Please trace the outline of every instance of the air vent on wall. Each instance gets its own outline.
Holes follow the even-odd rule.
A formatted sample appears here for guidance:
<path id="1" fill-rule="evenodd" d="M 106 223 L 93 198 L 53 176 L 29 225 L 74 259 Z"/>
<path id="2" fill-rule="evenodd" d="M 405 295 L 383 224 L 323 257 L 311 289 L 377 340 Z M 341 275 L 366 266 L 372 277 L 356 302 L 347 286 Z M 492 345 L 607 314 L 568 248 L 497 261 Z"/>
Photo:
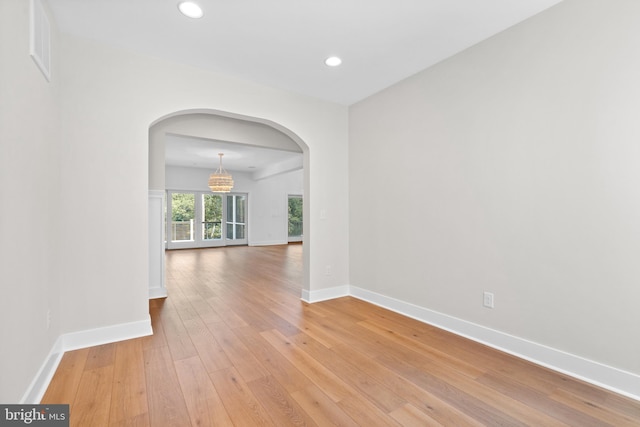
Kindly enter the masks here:
<path id="1" fill-rule="evenodd" d="M 50 23 L 41 0 L 31 0 L 31 20 L 30 25 L 31 29 L 30 40 L 30 55 L 41 70 L 47 81 L 50 81 Z"/>

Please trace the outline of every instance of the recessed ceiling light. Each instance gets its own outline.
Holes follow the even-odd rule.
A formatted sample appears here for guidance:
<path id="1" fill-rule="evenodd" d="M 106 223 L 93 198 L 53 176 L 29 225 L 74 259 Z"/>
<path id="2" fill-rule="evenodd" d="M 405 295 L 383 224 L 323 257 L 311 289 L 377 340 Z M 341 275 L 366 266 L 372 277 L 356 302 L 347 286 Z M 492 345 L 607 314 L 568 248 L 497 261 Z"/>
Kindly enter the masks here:
<path id="1" fill-rule="evenodd" d="M 342 62 L 342 61 L 339 57 L 335 56 L 331 56 L 333 57 L 330 57 L 325 60 L 325 64 L 328 66 L 333 67 L 339 66 Z"/>
<path id="2" fill-rule="evenodd" d="M 194 2 L 190 1 L 186 1 L 178 4 L 179 9 L 182 14 L 190 18 L 196 19 L 201 18 L 204 14 L 202 9 L 199 5 Z"/>

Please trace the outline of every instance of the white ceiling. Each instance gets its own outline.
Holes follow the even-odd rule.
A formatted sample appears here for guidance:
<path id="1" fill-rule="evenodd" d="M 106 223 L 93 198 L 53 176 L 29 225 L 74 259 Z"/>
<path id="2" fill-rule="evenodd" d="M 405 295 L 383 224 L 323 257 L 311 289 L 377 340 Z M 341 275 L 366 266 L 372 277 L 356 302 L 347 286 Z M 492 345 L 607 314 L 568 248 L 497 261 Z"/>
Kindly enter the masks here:
<path id="1" fill-rule="evenodd" d="M 48 0 L 59 28 L 63 32 L 93 39 L 143 53 L 232 75 L 260 83 L 347 105 L 352 104 L 499 32 L 555 4 L 561 0 L 195 0 L 203 7 L 205 16 L 197 21 L 181 16 L 177 8 L 178 0 Z M 322 61 L 331 54 L 343 58 L 343 65 L 337 68 L 326 67 Z"/>
<path id="2" fill-rule="evenodd" d="M 223 167 L 229 171 L 241 171 L 255 174 L 279 164 L 289 164 L 297 159 L 301 166 L 303 153 L 298 153 L 229 142 L 170 134 L 165 137 L 165 165 L 176 166 L 205 168 L 214 170 L 219 166 L 219 152 L 224 154 L 222 159 Z"/>
<path id="3" fill-rule="evenodd" d="M 555 4 L 561 0 L 254 0 L 195 0 L 203 7 L 205 16 L 198 20 L 187 19 L 178 12 L 178 0 L 47 0 L 60 31 L 166 59 L 208 69 L 306 95 L 346 105 L 350 105 L 501 31 Z M 167 137 L 165 158 L 168 165 L 214 168 L 218 165 L 217 152 L 224 152 L 223 165 L 227 170 L 256 172 L 270 165 L 290 162 L 292 157 L 300 154 L 214 140 L 173 135 Z M 324 58 L 336 54 L 344 60 L 340 67 L 330 68 L 324 65 Z"/>

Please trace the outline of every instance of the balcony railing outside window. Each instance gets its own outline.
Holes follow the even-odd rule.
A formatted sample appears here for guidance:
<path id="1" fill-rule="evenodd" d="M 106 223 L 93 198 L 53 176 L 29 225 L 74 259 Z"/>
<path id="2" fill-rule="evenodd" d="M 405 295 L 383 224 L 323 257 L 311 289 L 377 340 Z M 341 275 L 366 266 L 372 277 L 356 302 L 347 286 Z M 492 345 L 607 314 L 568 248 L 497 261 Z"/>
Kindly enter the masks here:
<path id="1" fill-rule="evenodd" d="M 171 236 L 173 241 L 192 241 L 194 234 L 194 220 L 187 221 L 171 221 Z"/>

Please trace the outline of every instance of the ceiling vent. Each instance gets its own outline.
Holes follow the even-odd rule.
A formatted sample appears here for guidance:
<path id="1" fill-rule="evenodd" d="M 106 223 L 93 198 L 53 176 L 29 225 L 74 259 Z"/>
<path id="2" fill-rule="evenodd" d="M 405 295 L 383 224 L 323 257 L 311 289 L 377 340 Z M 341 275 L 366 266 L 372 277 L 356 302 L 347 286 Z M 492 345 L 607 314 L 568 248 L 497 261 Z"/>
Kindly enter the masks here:
<path id="1" fill-rule="evenodd" d="M 31 0 L 30 33 L 30 55 L 41 70 L 47 81 L 50 81 L 50 66 L 51 60 L 50 53 L 51 49 L 50 42 L 50 25 L 49 20 L 41 0 Z"/>

